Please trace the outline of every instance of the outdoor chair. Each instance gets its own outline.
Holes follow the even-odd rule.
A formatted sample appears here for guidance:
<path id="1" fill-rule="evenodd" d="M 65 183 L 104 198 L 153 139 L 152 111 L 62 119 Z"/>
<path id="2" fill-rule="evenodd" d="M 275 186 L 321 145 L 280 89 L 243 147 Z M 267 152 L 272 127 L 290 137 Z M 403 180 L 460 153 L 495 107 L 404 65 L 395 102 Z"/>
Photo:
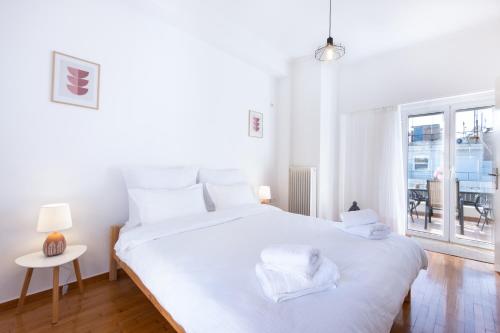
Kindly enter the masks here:
<path id="1" fill-rule="evenodd" d="M 489 225 L 490 217 L 493 212 L 493 210 L 490 204 L 489 200 L 487 196 L 482 194 L 478 194 L 474 202 L 474 206 L 476 210 L 479 214 L 480 215 L 477 224 L 478 227 L 480 224 L 482 219 L 484 219 L 482 224 L 481 231 L 483 231 L 485 224 Z"/>
<path id="2" fill-rule="evenodd" d="M 441 181 L 437 180 L 427 180 L 427 196 L 425 214 L 425 229 L 427 229 L 428 223 L 431 223 L 434 210 L 443 210 L 443 185 Z M 459 222 L 462 230 L 464 222 L 463 209 L 463 199 L 460 195 L 460 185 L 459 180 L 456 180 L 456 186 L 457 210 Z"/>
<path id="3" fill-rule="evenodd" d="M 427 229 L 427 225 L 432 222 L 432 217 L 434 210 L 442 210 L 443 208 L 442 182 L 437 180 L 427 180 L 427 196 L 425 214 L 425 229 Z"/>
<path id="4" fill-rule="evenodd" d="M 415 222 L 413 216 L 413 214 L 415 214 L 417 218 L 418 221 L 419 217 L 417 209 L 420 204 L 425 201 L 425 197 L 417 191 L 415 190 L 409 190 L 408 201 L 408 212 L 413 223 Z"/>

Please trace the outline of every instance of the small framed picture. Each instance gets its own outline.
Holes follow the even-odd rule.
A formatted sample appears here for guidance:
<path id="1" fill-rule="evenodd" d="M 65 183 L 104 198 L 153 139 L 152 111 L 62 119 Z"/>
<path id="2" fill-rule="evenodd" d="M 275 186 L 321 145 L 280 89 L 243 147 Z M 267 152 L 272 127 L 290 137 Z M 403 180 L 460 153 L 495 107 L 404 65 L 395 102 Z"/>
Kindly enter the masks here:
<path id="1" fill-rule="evenodd" d="M 95 109 L 99 109 L 99 91 L 100 65 L 89 61 L 78 58 L 54 51 L 53 53 L 52 74 L 52 86 L 51 101 L 71 105 Z"/>
<path id="2" fill-rule="evenodd" d="M 250 137 L 263 138 L 263 113 L 258 112 L 250 110 L 249 109 L 248 130 L 248 134 Z"/>

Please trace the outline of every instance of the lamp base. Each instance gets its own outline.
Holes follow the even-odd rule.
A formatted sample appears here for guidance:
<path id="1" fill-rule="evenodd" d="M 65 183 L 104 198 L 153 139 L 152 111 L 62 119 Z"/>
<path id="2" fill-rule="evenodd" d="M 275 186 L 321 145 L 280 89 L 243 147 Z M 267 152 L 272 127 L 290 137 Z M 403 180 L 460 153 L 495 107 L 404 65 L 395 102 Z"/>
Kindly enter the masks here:
<path id="1" fill-rule="evenodd" d="M 62 233 L 57 232 L 53 232 L 48 235 L 48 236 L 43 245 L 43 251 L 44 255 L 48 257 L 55 256 L 62 254 L 65 250 L 66 246 L 66 241 Z"/>

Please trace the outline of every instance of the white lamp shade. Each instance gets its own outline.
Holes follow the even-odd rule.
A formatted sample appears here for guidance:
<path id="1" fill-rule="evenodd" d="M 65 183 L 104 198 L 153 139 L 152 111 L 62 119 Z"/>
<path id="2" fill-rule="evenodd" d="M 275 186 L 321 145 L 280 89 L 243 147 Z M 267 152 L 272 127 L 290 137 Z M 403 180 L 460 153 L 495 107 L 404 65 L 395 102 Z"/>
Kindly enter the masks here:
<path id="1" fill-rule="evenodd" d="M 259 189 L 259 199 L 264 200 L 270 200 L 271 198 L 271 191 L 270 186 L 260 186 Z"/>
<path id="2" fill-rule="evenodd" d="M 65 203 L 61 203 L 57 204 L 53 204 L 41 206 L 39 213 L 37 228 L 37 232 L 49 232 L 58 231 L 66 229 L 71 228 L 72 224 L 71 212 L 69 204 Z"/>

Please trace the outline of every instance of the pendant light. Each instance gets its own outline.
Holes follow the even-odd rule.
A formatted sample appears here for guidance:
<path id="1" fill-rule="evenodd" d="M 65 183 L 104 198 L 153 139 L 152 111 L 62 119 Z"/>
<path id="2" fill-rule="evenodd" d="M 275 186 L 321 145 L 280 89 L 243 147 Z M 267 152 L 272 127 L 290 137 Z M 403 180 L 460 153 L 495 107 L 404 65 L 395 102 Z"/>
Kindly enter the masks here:
<path id="1" fill-rule="evenodd" d="M 331 25 L 332 11 L 331 0 L 330 0 L 329 25 L 329 35 L 326 45 L 319 48 L 315 51 L 315 58 L 319 61 L 324 61 L 337 60 L 341 58 L 341 57 L 345 55 L 345 47 L 341 44 L 337 44 L 333 42 L 333 38 L 331 36 L 331 29 L 332 23 Z"/>

